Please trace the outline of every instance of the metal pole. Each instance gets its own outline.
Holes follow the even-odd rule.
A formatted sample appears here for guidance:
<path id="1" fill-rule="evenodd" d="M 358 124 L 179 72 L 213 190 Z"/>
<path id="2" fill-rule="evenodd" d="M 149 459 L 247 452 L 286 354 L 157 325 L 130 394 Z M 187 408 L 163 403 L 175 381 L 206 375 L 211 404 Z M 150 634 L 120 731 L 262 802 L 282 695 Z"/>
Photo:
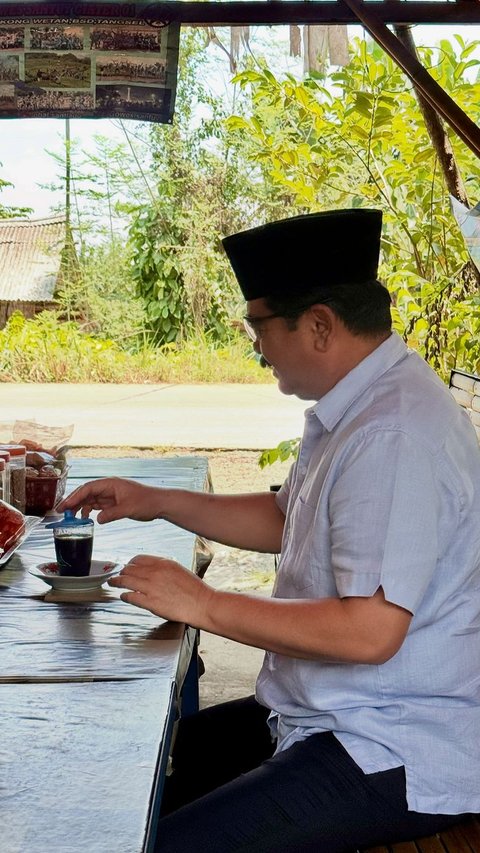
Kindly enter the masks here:
<path id="1" fill-rule="evenodd" d="M 70 119 L 66 117 L 65 122 L 65 208 L 66 226 L 67 234 L 70 228 L 71 212 L 71 163 L 70 140 Z"/>

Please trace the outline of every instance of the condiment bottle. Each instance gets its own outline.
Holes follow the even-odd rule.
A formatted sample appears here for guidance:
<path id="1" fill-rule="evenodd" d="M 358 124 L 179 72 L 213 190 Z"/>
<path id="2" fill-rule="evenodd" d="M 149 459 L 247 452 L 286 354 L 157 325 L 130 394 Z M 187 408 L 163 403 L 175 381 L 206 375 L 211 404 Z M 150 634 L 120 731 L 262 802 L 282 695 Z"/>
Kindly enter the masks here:
<path id="1" fill-rule="evenodd" d="M 22 445 L 11 444 L 0 446 L 0 450 L 7 450 L 10 455 L 10 460 L 9 464 L 10 472 L 10 504 L 24 514 L 26 506 L 26 448 Z"/>
<path id="2" fill-rule="evenodd" d="M 7 450 L 0 449 L 0 462 L 4 462 L 5 482 L 3 488 L 3 492 L 0 496 L 0 499 L 7 503 L 10 503 L 10 455 Z M 1 480 L 1 474 L 0 477 Z"/>

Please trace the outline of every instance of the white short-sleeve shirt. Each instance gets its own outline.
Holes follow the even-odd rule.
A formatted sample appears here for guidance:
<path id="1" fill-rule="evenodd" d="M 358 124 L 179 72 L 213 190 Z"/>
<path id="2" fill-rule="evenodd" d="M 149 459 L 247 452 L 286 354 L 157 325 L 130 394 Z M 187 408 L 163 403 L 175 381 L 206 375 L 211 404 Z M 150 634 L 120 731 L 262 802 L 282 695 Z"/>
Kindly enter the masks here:
<path id="1" fill-rule="evenodd" d="M 395 656 L 381 666 L 305 660 L 267 652 L 257 683 L 257 699 L 272 710 L 272 726 L 278 737 L 278 750 L 314 733 L 331 730 L 366 774 L 405 765 L 409 809 L 424 813 L 480 812 L 480 451 L 473 427 L 444 384 L 418 355 L 408 350 L 399 336 L 394 333 L 305 414 L 306 421 L 299 456 L 277 498 L 286 519 L 281 554 L 273 595 L 283 598 L 370 596 L 382 585 L 386 599 L 414 613 L 405 642 Z"/>

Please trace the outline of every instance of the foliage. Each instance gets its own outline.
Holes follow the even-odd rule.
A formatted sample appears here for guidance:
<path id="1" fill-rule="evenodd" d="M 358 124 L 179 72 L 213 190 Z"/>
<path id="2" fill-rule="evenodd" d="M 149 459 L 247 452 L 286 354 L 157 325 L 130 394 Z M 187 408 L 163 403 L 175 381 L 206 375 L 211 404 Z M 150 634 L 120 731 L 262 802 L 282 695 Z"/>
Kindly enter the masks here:
<path id="1" fill-rule="evenodd" d="M 353 43 L 349 65 L 321 76 L 312 74 L 301 83 L 291 75 L 278 80 L 267 67 L 240 73 L 236 79 L 251 98 L 251 115 L 230 117 L 228 127 L 250 146 L 251 155 L 273 183 L 292 193 L 301 212 L 348 206 L 376 206 L 384 210 L 383 277 L 394 298 L 394 327 L 446 378 L 453 365 L 477 372 L 480 364 L 480 323 L 474 285 L 463 276 L 468 257 L 462 237 L 451 212 L 442 176 L 414 95 L 397 66 L 374 44 L 356 39 Z M 444 40 L 438 49 L 422 50 L 422 60 L 432 74 L 477 123 L 480 119 L 480 84 L 468 82 L 465 74 L 480 65 L 471 55 L 478 44 L 467 45 L 458 36 L 454 45 Z M 459 169 L 468 177 L 469 192 L 476 200 L 480 195 L 480 170 L 473 154 L 452 138 Z"/>
<path id="2" fill-rule="evenodd" d="M 64 276 L 60 287 L 56 294 L 60 312 L 64 319 L 75 320 L 81 324 L 82 329 L 103 338 L 110 338 L 121 342 L 122 349 L 133 350 L 142 345 L 144 322 L 143 302 L 135 296 L 134 285 L 129 267 L 130 256 L 124 241 L 117 238 L 112 241 L 104 242 L 97 245 L 85 245 L 80 261 L 80 275 Z"/>
<path id="3" fill-rule="evenodd" d="M 4 329 L 0 329 L 0 382 L 47 382 L 188 383 L 218 382 L 259 383 L 271 382 L 271 378 L 249 354 L 249 345 L 243 336 L 233 333 L 227 345 L 222 346 L 209 335 L 200 335 L 184 342 L 182 346 L 172 344 L 157 349 L 147 342 L 132 354 L 110 339 L 95 337 L 82 331 L 74 321 L 63 322 L 57 312 L 45 311 L 28 321 L 20 312 L 13 313 Z"/>
<path id="4" fill-rule="evenodd" d="M 262 469 L 269 465 L 271 465 L 278 461 L 285 461 L 291 457 L 297 458 L 301 438 L 296 438 L 289 440 L 285 440 L 279 443 L 275 448 L 266 450 L 262 452 L 259 458 L 258 463 Z"/>
<path id="5" fill-rule="evenodd" d="M 69 212 L 70 225 L 77 249 L 77 265 L 63 279 L 56 296 L 63 319 L 80 321 L 83 328 L 104 338 L 112 338 L 121 342 L 121 346 L 133 349 L 143 344 L 145 320 L 143 301 L 136 296 L 131 264 L 131 254 L 127 244 L 127 228 L 132 208 L 142 200 L 148 187 L 145 174 L 126 134 L 127 140 L 124 144 L 100 135 L 94 137 L 93 151 L 83 151 L 75 140 L 64 140 L 63 151 L 49 153 L 58 165 L 57 182 L 48 187 L 54 189 L 63 188 L 66 180 L 66 160 L 70 160 L 72 208 Z M 143 145 L 143 140 L 139 137 L 139 145 Z"/>
<path id="6" fill-rule="evenodd" d="M 214 332 L 219 340 L 227 338 L 229 324 L 228 307 L 228 288 L 226 284 L 226 263 L 218 251 L 218 233 L 214 222 L 215 206 L 206 192 L 204 197 L 192 198 L 177 184 L 176 188 L 168 187 L 169 178 L 158 182 L 159 195 L 163 189 L 162 201 L 138 213 L 130 231 L 133 276 L 137 286 L 137 292 L 145 304 L 147 328 L 151 330 L 153 340 L 160 345 L 182 339 L 198 329 Z M 185 183 L 192 186 L 188 178 L 184 176 Z M 214 186 L 205 182 L 205 189 Z M 175 208 L 175 215 L 170 215 Z"/>
<path id="7" fill-rule="evenodd" d="M 98 381 L 102 371 L 106 369 L 109 351 L 121 356 L 118 346 L 111 341 L 102 341 L 80 333 L 74 322 L 60 323 L 57 313 L 50 311 L 43 311 L 33 320 L 26 320 L 20 312 L 16 312 L 11 316 L 4 329 L 0 330 L 0 375 L 4 381 L 56 381 Z"/>
<path id="8" fill-rule="evenodd" d="M 96 135 L 94 153 L 82 152 L 77 143 L 65 140 L 64 151 L 54 155 L 59 167 L 56 189 L 65 183 L 68 159 L 71 172 L 71 219 L 79 248 L 85 287 L 64 289 L 61 297 L 70 297 L 69 312 L 77 310 L 93 327 L 102 324 L 104 315 L 97 312 L 102 300 L 83 300 L 83 292 L 97 292 L 96 282 L 91 279 L 91 245 L 109 242 L 112 260 L 119 244 L 128 245 L 129 256 L 119 253 L 124 265 L 120 279 L 124 285 L 123 296 L 134 312 L 143 307 L 143 329 L 157 345 L 184 339 L 196 330 L 207 331 L 220 340 L 227 340 L 230 333 L 230 316 L 238 299 L 238 291 L 219 239 L 232 217 L 236 227 L 235 196 L 240 180 L 224 152 L 215 150 L 226 111 L 221 98 L 209 94 L 201 79 L 206 66 L 205 33 L 191 30 L 182 35 L 176 114 L 173 126 L 119 124 L 125 135 L 124 144 Z M 204 117 L 196 120 L 199 109 Z"/>
<path id="9" fill-rule="evenodd" d="M 218 237 L 270 219 L 337 206 L 379 206 L 384 211 L 383 276 L 394 298 L 394 326 L 446 378 L 452 365 L 478 373 L 480 354 L 480 310 L 476 290 L 463 274 L 467 253 L 451 212 L 440 172 L 413 93 L 400 71 L 379 47 L 366 41 L 353 41 L 349 66 L 299 80 L 291 74 L 276 78 L 264 61 L 250 58 L 231 89 L 234 109 L 217 87 L 209 92 L 204 32 L 191 29 L 182 33 L 176 116 L 173 126 L 122 124 L 125 144 L 97 136 L 94 153 L 82 152 L 76 143 L 68 143 L 72 172 L 72 222 L 77 240 L 82 275 L 64 280 L 59 295 L 64 326 L 55 318 L 55 328 L 24 327 L 25 341 L 36 334 L 58 353 L 49 368 L 51 375 L 79 375 L 118 376 L 121 363 L 129 376 L 143 363 L 148 381 L 163 381 L 190 351 L 189 361 L 204 360 L 216 382 L 233 376 L 222 371 L 229 358 L 220 355 L 228 345 L 234 348 L 242 377 L 247 344 L 240 344 L 230 325 L 239 308 L 239 294 Z M 444 40 L 438 49 L 424 49 L 422 59 L 435 77 L 476 122 L 480 117 L 479 84 L 466 81 L 479 67 L 474 48 L 457 37 L 453 45 Z M 479 200 L 480 170 L 471 153 L 453 138 L 455 153 L 473 200 Z M 4 376 L 28 375 L 14 347 L 4 362 Z M 257 381 L 271 381 L 251 360 L 248 368 Z M 94 340 L 98 341 L 104 366 L 93 366 Z M 58 157 L 60 180 L 65 181 L 66 149 Z M 72 356 L 62 353 L 70 334 Z M 82 352 L 82 365 L 75 365 L 75 348 Z M 41 367 L 26 358 L 33 375 Z M 192 367 L 192 374 L 202 376 L 202 365 Z M 288 452 L 289 442 L 277 454 Z"/>
<path id="10" fill-rule="evenodd" d="M 299 213 L 345 206 L 377 206 L 384 211 L 383 278 L 393 296 L 394 328 L 429 361 L 445 380 L 453 366 L 477 373 L 480 368 L 480 301 L 475 284 L 464 275 L 468 257 L 462 237 L 452 215 L 442 177 L 414 95 L 397 66 L 375 44 L 355 40 L 348 67 L 321 75 L 312 75 L 300 83 L 291 74 L 280 80 L 265 66 L 237 74 L 237 82 L 251 97 L 250 117 L 237 115 L 228 120 L 229 128 L 251 149 L 251 156 L 273 183 L 294 195 Z M 471 56 L 479 44 L 466 45 L 458 36 L 454 45 L 444 40 L 438 50 L 423 50 L 422 59 L 432 74 L 477 123 L 480 117 L 480 86 L 467 80 L 467 73 L 478 70 L 479 62 Z M 473 199 L 479 200 L 480 170 L 472 154 L 453 138 L 456 158 Z M 298 438 L 263 453 L 259 461 L 261 466 L 298 455 Z"/>
<path id="11" fill-rule="evenodd" d="M 59 165 L 55 189 L 65 187 L 68 161 L 71 175 L 71 221 L 79 251 L 82 280 L 68 280 L 59 293 L 62 308 L 67 318 L 79 318 L 90 330 L 99 329 L 103 335 L 126 338 L 138 346 L 148 332 L 151 341 L 160 345 L 185 338 L 195 330 L 207 330 L 220 340 L 228 339 L 230 328 L 229 310 L 233 286 L 233 278 L 219 241 L 219 221 L 222 216 L 222 182 L 227 184 L 225 164 L 201 145 L 212 133 L 204 127 L 191 127 L 194 101 L 209 104 L 213 112 L 220 100 L 209 97 L 199 80 L 205 59 L 204 35 L 194 31 L 183 37 L 182 64 L 177 97 L 178 110 L 174 126 L 146 126 L 120 123 L 125 135 L 124 143 L 96 135 L 94 152 L 83 152 L 77 142 L 65 139 L 61 153 L 49 152 Z M 121 319 L 122 301 L 126 321 L 123 330 Z"/>
<path id="12" fill-rule="evenodd" d="M 201 69 L 206 60 L 201 33 L 192 30 L 182 37 L 181 65 L 177 98 L 177 111 L 173 126 L 151 126 L 150 142 L 156 184 L 152 199 L 139 206 L 134 214 L 130 232 L 132 251 L 132 267 L 138 294 L 144 299 L 148 325 L 156 342 L 162 344 L 182 339 L 195 329 L 204 329 L 214 334 L 220 340 L 228 335 L 228 277 L 226 261 L 222 256 L 219 243 L 224 171 L 222 160 L 201 145 L 200 140 L 205 134 L 205 119 L 196 127 L 191 123 L 196 104 L 203 99 L 214 113 L 220 107 L 215 98 L 208 96 L 201 82 Z"/>
<path id="13" fill-rule="evenodd" d="M 226 119 L 228 114 L 224 98 L 208 91 L 202 81 L 207 61 L 203 33 L 193 30 L 183 34 L 176 116 L 172 127 L 158 125 L 152 127 L 150 137 L 156 181 L 155 198 L 138 207 L 130 232 L 133 255 L 133 268 L 138 294 L 144 297 L 149 324 L 158 343 L 178 340 L 198 329 L 204 329 L 224 341 L 229 333 L 229 318 L 236 313 L 239 295 L 231 270 L 221 245 L 220 236 L 249 227 L 256 216 L 286 215 L 285 193 L 260 180 L 256 166 L 249 161 L 250 152 L 241 141 L 232 138 Z"/>
<path id="14" fill-rule="evenodd" d="M 140 126 L 127 130 L 125 123 L 119 122 L 126 138 L 123 142 L 98 134 L 94 134 L 92 150 L 84 150 L 78 140 L 63 138 L 61 150 L 47 152 L 55 162 L 58 169 L 56 180 L 49 184 L 40 184 L 43 188 L 67 194 L 67 161 L 69 162 L 70 180 L 70 208 L 68 215 L 81 255 L 89 245 L 109 242 L 112 246 L 121 239 L 125 241 L 131 210 L 143 201 L 146 193 L 151 193 L 146 170 L 142 164 L 142 160 L 148 161 L 148 145 Z M 65 212 L 63 201 L 57 212 Z M 136 146 L 131 142 L 135 136 Z"/>

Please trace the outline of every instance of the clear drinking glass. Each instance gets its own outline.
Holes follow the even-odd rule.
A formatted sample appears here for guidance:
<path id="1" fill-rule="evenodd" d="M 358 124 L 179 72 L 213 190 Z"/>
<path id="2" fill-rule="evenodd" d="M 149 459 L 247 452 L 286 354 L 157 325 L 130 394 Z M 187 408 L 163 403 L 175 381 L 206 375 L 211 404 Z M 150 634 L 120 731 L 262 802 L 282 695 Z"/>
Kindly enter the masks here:
<path id="1" fill-rule="evenodd" d="M 53 528 L 54 542 L 56 557 L 59 568 L 59 574 L 63 576 L 85 576 L 90 573 L 93 545 L 93 521 L 89 519 L 76 518 L 71 510 L 67 510 L 63 520 L 45 525 L 49 528 Z"/>

